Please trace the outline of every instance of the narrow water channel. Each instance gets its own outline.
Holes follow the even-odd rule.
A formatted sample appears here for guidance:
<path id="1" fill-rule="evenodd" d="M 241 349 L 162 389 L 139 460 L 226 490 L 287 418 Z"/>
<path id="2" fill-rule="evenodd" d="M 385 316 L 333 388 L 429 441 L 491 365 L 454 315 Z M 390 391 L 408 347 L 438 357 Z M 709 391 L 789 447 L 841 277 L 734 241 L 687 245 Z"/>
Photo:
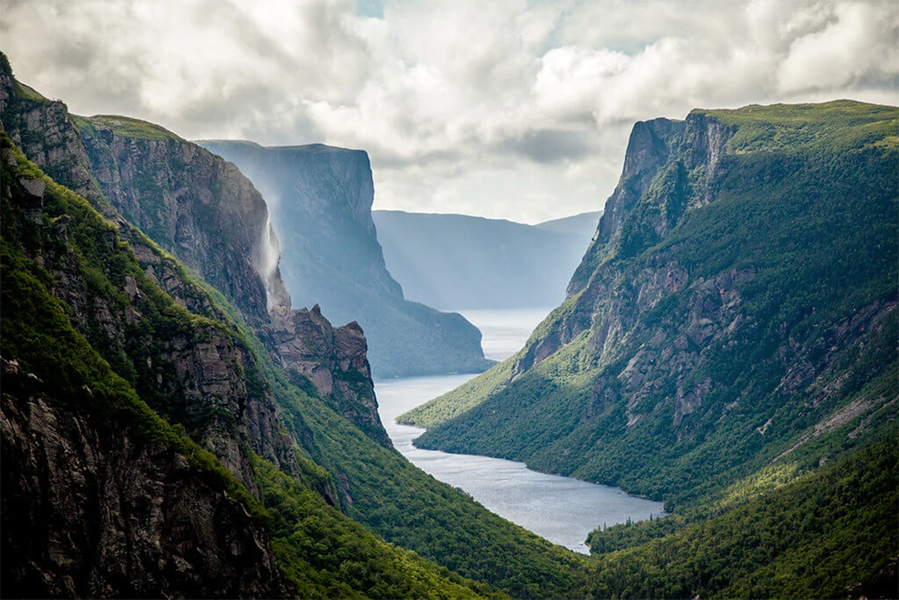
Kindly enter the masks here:
<path id="1" fill-rule="evenodd" d="M 395 419 L 399 414 L 455 388 L 475 376 L 464 374 L 382 380 L 375 383 L 381 419 L 395 447 L 412 463 L 441 481 L 462 489 L 490 510 L 555 543 L 584 554 L 589 550 L 582 544 L 590 531 L 599 526 L 625 522 L 628 518 L 637 521 L 664 514 L 663 504 L 627 495 L 618 488 L 589 483 L 570 478 L 534 472 L 519 462 L 472 455 L 452 454 L 415 448 L 411 442 L 425 430 L 395 423 Z M 508 310 L 504 311 L 472 311 L 462 313 L 482 331 L 485 354 L 497 360 L 504 359 L 522 347 L 533 328 L 548 312 L 539 310 Z"/>

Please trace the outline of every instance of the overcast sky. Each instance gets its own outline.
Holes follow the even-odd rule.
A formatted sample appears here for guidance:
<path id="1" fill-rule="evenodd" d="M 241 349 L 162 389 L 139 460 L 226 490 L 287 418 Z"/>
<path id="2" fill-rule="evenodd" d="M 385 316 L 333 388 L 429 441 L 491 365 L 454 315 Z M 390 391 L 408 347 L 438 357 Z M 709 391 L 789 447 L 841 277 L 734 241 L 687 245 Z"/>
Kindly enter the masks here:
<path id="1" fill-rule="evenodd" d="M 50 97 L 63 99 L 74 114 L 125 114 L 158 123 L 187 138 L 249 139 L 267 145 L 322 143 L 368 150 L 372 160 L 376 192 L 375 207 L 424 212 L 453 212 L 533 222 L 602 208 L 620 173 L 628 134 L 634 122 L 661 116 L 683 118 L 691 109 L 847 98 L 899 105 L 899 1 L 718 0 L 709 2 L 572 0 L 544 1 L 386 0 L 282 1 L 188 0 L 106 1 L 0 0 L 0 49 L 7 53 L 18 78 Z"/>

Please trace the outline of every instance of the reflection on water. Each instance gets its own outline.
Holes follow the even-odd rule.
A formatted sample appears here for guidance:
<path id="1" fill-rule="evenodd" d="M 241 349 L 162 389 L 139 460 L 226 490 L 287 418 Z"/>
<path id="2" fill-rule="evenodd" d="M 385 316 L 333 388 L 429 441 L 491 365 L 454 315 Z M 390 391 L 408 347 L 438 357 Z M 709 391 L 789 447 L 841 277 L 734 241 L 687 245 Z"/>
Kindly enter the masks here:
<path id="1" fill-rule="evenodd" d="M 629 496 L 617 488 L 593 484 L 570 478 L 530 471 L 523 463 L 479 456 L 451 454 L 415 448 L 411 442 L 424 431 L 418 428 L 396 424 L 395 419 L 399 414 L 457 387 L 474 376 L 466 374 L 395 379 L 375 382 L 380 416 L 395 447 L 412 463 L 441 481 L 462 489 L 490 510 L 553 542 L 581 552 L 588 552 L 582 544 L 590 530 L 600 526 L 632 520 L 642 520 L 663 514 L 662 503 Z M 492 358 L 501 359 L 520 349 L 532 329 L 549 311 L 497 311 L 467 311 L 463 314 L 481 329 L 484 335 L 485 354 L 496 353 Z"/>

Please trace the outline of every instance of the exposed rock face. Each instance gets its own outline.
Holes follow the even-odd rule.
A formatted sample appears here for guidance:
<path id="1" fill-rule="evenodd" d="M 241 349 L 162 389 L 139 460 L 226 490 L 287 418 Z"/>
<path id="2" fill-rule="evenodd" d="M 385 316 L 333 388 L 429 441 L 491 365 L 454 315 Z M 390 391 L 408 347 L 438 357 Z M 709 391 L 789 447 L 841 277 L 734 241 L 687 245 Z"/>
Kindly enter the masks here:
<path id="1" fill-rule="evenodd" d="M 203 596 L 284 595 L 270 547 L 261 524 L 252 520 L 239 502 L 226 496 L 220 483 L 163 442 L 135 438 L 132 429 L 119 429 L 116 411 L 77 403 L 62 410 L 69 399 L 45 395 L 42 381 L 22 370 L 14 360 L 18 346 L 4 345 L 2 415 L 4 596 Z M 292 476 L 300 473 L 292 441 L 284 433 L 271 392 L 261 383 L 252 353 L 221 325 L 180 312 L 138 269 L 125 246 L 120 245 L 116 229 L 74 198 L 63 202 L 63 193 L 41 181 L 19 176 L 16 157 L 6 151 L 4 158 L 4 244 L 19 259 L 41 266 L 47 291 L 64 303 L 66 319 L 109 363 L 120 374 L 156 412 L 183 425 L 194 440 L 207 448 L 252 492 L 255 486 L 248 449 L 268 459 Z M 178 269 L 163 268 L 170 261 L 124 222 L 118 231 L 133 236 L 137 250 L 171 281 L 177 279 L 185 297 L 198 298 L 203 295 Z M 9 231 L 30 231 L 30 243 Z M 104 266 L 100 269 L 85 267 L 87 261 Z M 35 315 L 48 308 L 34 306 Z"/>
<path id="2" fill-rule="evenodd" d="M 318 344 L 316 340 L 303 338 L 309 331 L 290 329 L 303 324 L 303 317 L 291 318 L 291 298 L 286 291 L 278 267 L 280 244 L 269 222 L 268 211 L 262 196 L 234 165 L 200 147 L 149 124 L 117 117 L 96 117 L 78 120 L 91 159 L 92 169 L 108 201 L 129 221 L 135 223 L 150 237 L 227 294 L 283 366 L 307 375 L 315 363 L 317 394 L 383 444 L 390 443 L 381 425 L 362 338 L 361 355 L 352 358 L 353 365 L 365 363 L 364 368 L 340 367 L 348 361 L 336 344 Z M 183 277 L 162 276 L 157 282 L 176 298 L 185 298 Z M 154 277 L 161 259 L 132 241 L 147 273 Z M 289 346 L 288 340 L 298 347 L 311 348 L 296 365 L 297 352 L 280 353 L 281 348 Z M 338 335 L 324 319 L 314 331 L 330 339 Z M 349 205 L 353 219 L 363 210 L 359 204 Z M 335 368 L 334 376 L 326 376 L 322 369 Z"/>
<path id="3" fill-rule="evenodd" d="M 277 316 L 274 321 L 276 325 L 275 337 L 278 351 L 286 368 L 309 379 L 325 400 L 330 402 L 333 408 L 358 426 L 372 438 L 386 446 L 392 445 L 378 417 L 377 404 L 369 364 L 366 356 L 367 344 L 361 328 L 355 321 L 334 329 L 315 304 L 311 311 L 306 309 L 294 310 Z"/>
<path id="4" fill-rule="evenodd" d="M 57 182 L 86 197 L 96 198 L 97 192 L 91 181 L 91 175 L 85 149 L 65 105 L 60 101 L 51 101 L 16 81 L 5 55 L 0 55 L 0 126 L 29 158 Z"/>
<path id="5" fill-rule="evenodd" d="M 79 120 L 92 171 L 107 201 L 126 219 L 229 297 L 251 326 L 262 329 L 268 321 L 268 308 L 290 303 L 277 274 L 277 249 L 273 247 L 265 202 L 249 181 L 233 166 L 219 159 L 207 151 L 168 132 L 158 131 L 148 124 L 117 117 L 95 117 Z"/>
<path id="6" fill-rule="evenodd" d="M 87 420 L 56 409 L 41 397 L 23 393 L 16 380 L 27 376 L 16 364 L 1 358 L 4 384 L 0 428 L 2 435 L 3 537 L 4 597 L 160 597 L 168 593 L 184 597 L 239 597 L 284 596 L 278 573 L 263 527 L 253 521 L 240 504 L 206 483 L 204 474 L 189 463 L 187 459 L 159 443 L 141 444 L 118 432 L 100 432 Z"/>
<path id="7" fill-rule="evenodd" d="M 234 163 L 253 181 L 270 203 L 273 223 L 279 237 L 282 253 L 280 265 L 285 284 L 295 304 L 305 306 L 320 305 L 323 313 L 337 324 L 356 320 L 367 334 L 372 371 L 379 377 L 449 372 L 478 372 L 493 364 L 484 359 L 480 344 L 480 332 L 458 314 L 438 312 L 421 304 L 405 301 L 400 287 L 387 271 L 371 214 L 374 190 L 369 160 L 366 152 L 318 145 L 275 148 L 265 148 L 249 142 L 205 141 L 204 146 Z"/>
<path id="8" fill-rule="evenodd" d="M 55 278 L 52 293 L 72 308 L 70 318 L 113 363 L 126 356 L 134 371 L 137 391 L 159 412 L 170 416 L 187 427 L 194 438 L 202 443 L 252 490 L 254 485 L 248 459 L 240 445 L 247 440 L 255 452 L 292 474 L 298 473 L 292 442 L 280 432 L 278 411 L 270 391 L 263 387 L 248 389 L 247 374 L 259 372 L 252 353 L 226 331 L 210 322 L 196 321 L 190 327 L 173 332 L 143 314 L 152 308 L 153 283 L 149 281 L 139 283 L 132 277 L 124 277 L 122 288 L 127 304 L 123 305 L 84 291 L 90 288 L 80 273 L 72 249 L 66 245 L 54 245 L 52 251 L 38 258 Z M 173 261 L 164 258 L 129 226 L 123 223 L 119 231 L 131 238 L 132 246 L 143 259 L 141 266 L 153 275 L 159 274 L 163 288 L 171 290 L 200 314 L 215 318 L 206 294 L 184 278 L 184 273 L 173 270 Z M 117 247 L 117 234 L 110 228 L 107 235 L 109 254 L 113 256 Z M 65 224 L 57 221 L 53 230 L 59 242 L 65 243 Z"/>
<path id="9" fill-rule="evenodd" d="M 608 259 L 631 257 L 667 236 L 687 210 L 699 208 L 709 202 L 708 180 L 713 177 L 735 129 L 701 113 L 692 113 L 684 122 L 661 119 L 636 123 L 631 134 L 619 183 L 607 203 L 593 240 L 569 285 L 567 295 L 575 304 L 568 317 L 554 322 L 549 334 L 528 347 L 526 354 L 516 364 L 515 372 L 526 370 L 552 354 L 598 322 L 591 335 L 591 344 L 600 351 L 599 364 L 607 364 L 612 358 L 611 350 L 620 347 L 639 315 L 652 308 L 659 300 L 681 290 L 689 278 L 687 271 L 676 263 L 622 272 L 619 263 Z M 687 171 L 696 174 L 687 185 Z M 630 216 L 636 210 L 636 218 Z"/>

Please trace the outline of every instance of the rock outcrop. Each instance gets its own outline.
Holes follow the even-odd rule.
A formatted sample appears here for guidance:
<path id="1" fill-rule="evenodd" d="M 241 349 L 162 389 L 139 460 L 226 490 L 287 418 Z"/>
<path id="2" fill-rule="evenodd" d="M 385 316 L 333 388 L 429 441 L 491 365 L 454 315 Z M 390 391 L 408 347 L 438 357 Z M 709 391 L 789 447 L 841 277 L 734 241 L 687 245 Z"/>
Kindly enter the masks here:
<path id="1" fill-rule="evenodd" d="M 301 387 L 305 387 L 301 378 L 307 378 L 319 393 L 338 413 L 343 415 L 376 441 L 389 447 L 391 443 L 379 419 L 375 394 L 369 364 L 366 356 L 367 344 L 362 330 L 355 321 L 334 329 L 316 304 L 311 310 L 302 309 L 283 312 L 272 317 L 276 327 L 274 336 L 278 354 L 288 372 Z"/>
<path id="2" fill-rule="evenodd" d="M 87 154 L 65 104 L 59 100 L 51 101 L 36 91 L 15 80 L 6 56 L 0 53 L 0 126 L 26 155 L 57 182 L 86 197 L 97 198 L 97 190 L 92 183 Z"/>

